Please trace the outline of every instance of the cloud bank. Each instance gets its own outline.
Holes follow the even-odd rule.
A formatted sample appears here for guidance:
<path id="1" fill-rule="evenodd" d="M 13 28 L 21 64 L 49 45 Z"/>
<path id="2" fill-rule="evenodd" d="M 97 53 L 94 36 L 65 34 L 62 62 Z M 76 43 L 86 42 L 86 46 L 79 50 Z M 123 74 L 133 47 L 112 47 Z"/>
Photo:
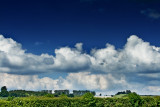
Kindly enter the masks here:
<path id="1" fill-rule="evenodd" d="M 35 90 L 43 90 L 47 89 L 50 90 L 59 89 L 80 90 L 80 89 L 97 90 L 105 91 L 106 89 L 111 90 L 113 89 L 111 88 L 123 89 L 127 87 L 128 87 L 124 77 L 122 77 L 119 79 L 117 79 L 110 74 L 104 75 L 100 74 L 96 75 L 97 74 L 92 74 L 89 72 L 81 72 L 77 73 L 69 73 L 67 77 L 65 78 L 59 77 L 58 79 L 54 79 L 47 77 L 40 78 L 36 75 L 15 75 L 11 74 L 3 73 L 0 74 L 0 86 L 7 86 L 9 90 L 10 89 L 16 89 Z"/>
<path id="2" fill-rule="evenodd" d="M 62 47 L 58 49 L 55 49 L 55 55 L 44 54 L 38 55 L 28 53 L 23 49 L 21 44 L 17 42 L 10 38 L 6 38 L 0 34 L 0 72 L 1 86 L 5 85 L 11 89 L 16 89 L 14 88 L 23 89 L 30 89 L 34 90 L 47 89 L 86 89 L 104 91 L 108 90 L 113 91 L 121 90 L 126 89 L 139 89 L 146 90 L 143 92 L 150 92 L 155 87 L 154 91 L 159 90 L 160 86 L 159 84 L 160 80 L 156 75 L 160 75 L 160 47 L 153 46 L 148 42 L 143 41 L 143 40 L 135 35 L 130 36 L 127 40 L 127 42 L 122 49 L 116 49 L 112 44 L 106 44 L 106 47 L 101 49 L 92 49 L 89 54 L 84 52 L 82 43 L 76 43 L 75 48 L 67 47 Z M 69 74 L 65 78 L 59 77 L 55 79 L 47 77 L 40 78 L 38 77 L 39 73 L 47 73 L 50 72 L 65 72 Z"/>

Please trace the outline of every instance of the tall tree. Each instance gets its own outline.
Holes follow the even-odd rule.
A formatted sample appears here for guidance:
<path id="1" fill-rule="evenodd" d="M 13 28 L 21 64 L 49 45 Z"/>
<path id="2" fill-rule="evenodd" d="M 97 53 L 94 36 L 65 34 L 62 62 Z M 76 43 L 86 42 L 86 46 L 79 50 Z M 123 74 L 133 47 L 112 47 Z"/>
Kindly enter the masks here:
<path id="1" fill-rule="evenodd" d="M 7 92 L 7 88 L 8 87 L 4 86 L 2 88 L 1 86 L 1 91 L 0 96 L 3 97 L 8 97 L 9 95 L 8 90 Z"/>

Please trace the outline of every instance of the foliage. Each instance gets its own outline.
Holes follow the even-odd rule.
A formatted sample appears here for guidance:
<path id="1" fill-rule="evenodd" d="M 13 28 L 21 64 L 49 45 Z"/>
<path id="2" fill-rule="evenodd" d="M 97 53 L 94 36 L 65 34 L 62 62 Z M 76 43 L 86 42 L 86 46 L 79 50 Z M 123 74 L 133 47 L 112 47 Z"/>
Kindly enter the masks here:
<path id="1" fill-rule="evenodd" d="M 152 97 L 146 96 L 148 97 L 143 97 L 142 102 L 142 107 L 156 107 L 157 104 L 154 98 Z"/>
<path id="2" fill-rule="evenodd" d="M 63 94 L 62 95 L 61 93 L 60 98 L 67 98 L 67 95 Z"/>
<path id="3" fill-rule="evenodd" d="M 35 97 L 37 96 L 28 97 L 24 97 L 16 98 L 16 97 L 12 99 L 11 97 L 8 97 L 8 99 L 0 99 L 0 107 L 137 107 L 135 106 L 142 107 L 159 107 L 160 101 L 160 96 L 152 97 L 153 96 L 141 97 L 137 95 L 138 94 L 133 93 L 128 96 L 128 98 L 94 98 L 92 94 L 88 93 L 81 97 L 75 97 L 71 98 L 64 96 L 66 97 L 49 97 L 43 96 Z M 131 99 L 137 103 L 133 104 L 133 102 L 131 102 Z M 139 104 L 139 99 L 142 102 L 140 103 Z M 137 102 L 138 100 L 138 104 Z"/>
<path id="4" fill-rule="evenodd" d="M 13 91 L 9 91 L 9 96 L 19 97 L 23 97 L 34 96 L 44 96 L 48 94 L 48 93 L 45 92 L 33 91 L 19 90 L 11 90 Z"/>
<path id="5" fill-rule="evenodd" d="M 45 97 L 54 97 L 54 95 L 52 94 L 46 94 Z"/>
<path id="6" fill-rule="evenodd" d="M 160 96 L 155 96 L 154 98 L 158 107 L 160 107 Z"/>
<path id="7" fill-rule="evenodd" d="M 127 91 L 118 92 L 116 95 L 124 94 L 128 94 L 132 92 L 129 90 L 125 90 Z"/>
<path id="8" fill-rule="evenodd" d="M 16 97 L 12 96 L 12 98 L 10 95 L 7 100 L 7 101 L 11 101 Z"/>
<path id="9" fill-rule="evenodd" d="M 89 93 L 84 94 L 82 98 L 83 101 L 82 101 L 86 106 L 87 107 L 94 107 L 96 105 L 94 95 L 92 93 L 88 92 Z"/>
<path id="10" fill-rule="evenodd" d="M 7 91 L 7 87 L 6 86 L 2 86 L 4 87 L 1 87 L 1 91 Z"/>
<path id="11" fill-rule="evenodd" d="M 69 97 L 74 97 L 74 94 L 68 94 L 70 95 L 66 95 Z"/>
<path id="12" fill-rule="evenodd" d="M 54 94 L 53 93 L 54 97 L 59 97 L 59 95 L 55 93 Z"/>
<path id="13" fill-rule="evenodd" d="M 7 87 L 5 86 L 4 85 L 1 89 L 1 91 L 0 96 L 3 97 L 8 97 L 9 95 L 8 90 L 7 92 Z"/>
<path id="14" fill-rule="evenodd" d="M 136 107 L 140 107 L 138 106 L 141 105 L 142 101 L 141 97 L 137 94 L 134 92 L 129 94 L 128 93 L 128 97 L 132 105 L 132 106 Z"/>
<path id="15" fill-rule="evenodd" d="M 120 95 L 115 95 L 112 97 L 116 98 L 120 98 L 127 97 L 127 94 L 118 94 Z"/>

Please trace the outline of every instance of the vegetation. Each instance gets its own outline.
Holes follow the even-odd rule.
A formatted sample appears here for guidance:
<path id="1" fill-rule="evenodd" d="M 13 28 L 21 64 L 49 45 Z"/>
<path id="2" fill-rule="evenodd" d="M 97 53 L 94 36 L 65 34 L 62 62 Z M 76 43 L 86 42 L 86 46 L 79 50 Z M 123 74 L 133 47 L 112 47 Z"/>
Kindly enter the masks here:
<path id="1" fill-rule="evenodd" d="M 115 95 L 126 94 L 130 94 L 132 92 L 130 90 L 126 90 L 126 91 L 119 92 Z"/>
<path id="2" fill-rule="evenodd" d="M 90 93 L 86 93 L 84 96 L 80 97 L 75 97 L 71 98 L 66 96 L 67 95 L 63 95 L 59 97 L 55 97 L 48 94 L 49 95 L 37 97 L 33 96 L 29 97 L 8 97 L 8 99 L 0 99 L 0 107 L 160 107 L 160 96 L 152 97 L 147 96 L 143 97 L 140 96 L 135 93 L 132 93 L 127 96 L 129 97 L 121 98 L 96 98 Z"/>
<path id="3" fill-rule="evenodd" d="M 45 92 L 33 91 L 19 90 L 11 90 L 13 91 L 9 91 L 9 96 L 19 97 L 23 97 L 34 96 L 44 96 L 48 94 L 48 93 Z"/>
<path id="4" fill-rule="evenodd" d="M 137 107 L 142 105 L 142 99 L 139 95 L 134 92 L 129 94 L 128 95 L 129 100 L 132 105 L 132 106 Z"/>
<path id="5" fill-rule="evenodd" d="M 4 85 L 1 89 L 1 91 L 0 96 L 3 97 L 8 97 L 9 95 L 8 90 L 7 92 L 7 87 L 5 86 Z"/>
<path id="6" fill-rule="evenodd" d="M 120 95 L 115 95 L 112 97 L 117 98 L 124 98 L 129 96 L 126 94 L 118 94 Z"/>
<path id="7" fill-rule="evenodd" d="M 18 90 L 10 91 L 8 92 L 6 87 L 5 86 L 1 88 L 1 94 L 0 92 L 1 97 L 0 102 L 0 107 L 160 107 L 160 96 L 140 96 L 134 92 L 132 93 L 128 91 L 130 93 L 126 94 L 119 94 L 111 98 L 97 98 L 90 92 L 86 93 L 82 96 L 80 97 L 76 97 L 72 95 L 68 95 L 62 94 L 57 96 L 57 95 L 39 92 L 29 91 L 22 90 Z M 19 96 L 21 97 L 16 97 Z"/>
<path id="8" fill-rule="evenodd" d="M 87 107 L 92 107 L 96 106 L 96 101 L 93 94 L 89 92 L 85 94 L 84 94 L 82 98 L 82 100 L 83 104 Z"/>

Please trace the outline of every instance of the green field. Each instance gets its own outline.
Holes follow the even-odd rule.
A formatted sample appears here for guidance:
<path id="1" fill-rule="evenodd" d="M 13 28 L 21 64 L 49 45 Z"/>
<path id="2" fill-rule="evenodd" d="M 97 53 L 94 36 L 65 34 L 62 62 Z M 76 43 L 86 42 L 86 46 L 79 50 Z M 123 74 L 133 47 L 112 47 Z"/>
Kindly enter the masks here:
<path id="1" fill-rule="evenodd" d="M 128 96 L 126 95 L 128 94 L 122 94 L 118 95 L 114 95 L 113 97 L 116 98 L 122 98 L 123 96 L 123 98 Z"/>

